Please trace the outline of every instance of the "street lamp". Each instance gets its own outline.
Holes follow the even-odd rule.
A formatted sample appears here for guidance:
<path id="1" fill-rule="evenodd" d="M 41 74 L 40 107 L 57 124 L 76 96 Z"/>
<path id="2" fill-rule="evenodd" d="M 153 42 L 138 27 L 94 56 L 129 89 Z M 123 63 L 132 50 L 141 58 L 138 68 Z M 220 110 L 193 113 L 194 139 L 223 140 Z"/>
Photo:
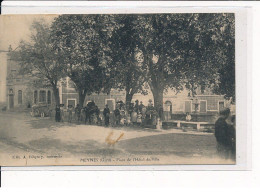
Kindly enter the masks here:
<path id="1" fill-rule="evenodd" d="M 195 117 L 196 121 L 198 121 L 198 117 L 199 103 L 199 99 L 197 97 L 194 99 L 195 113 Z"/>

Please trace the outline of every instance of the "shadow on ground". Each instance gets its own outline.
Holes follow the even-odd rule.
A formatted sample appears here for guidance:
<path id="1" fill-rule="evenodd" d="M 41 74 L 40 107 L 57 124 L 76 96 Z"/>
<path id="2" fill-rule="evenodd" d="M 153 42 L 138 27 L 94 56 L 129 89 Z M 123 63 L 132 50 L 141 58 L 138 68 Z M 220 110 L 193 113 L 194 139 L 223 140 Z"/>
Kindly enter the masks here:
<path id="1" fill-rule="evenodd" d="M 112 147 L 108 147 L 105 143 L 103 144 L 93 140 L 90 140 L 80 141 L 73 144 L 70 144 L 66 142 L 63 142 L 58 139 L 54 139 L 46 138 L 47 137 L 31 141 L 27 143 L 32 147 L 43 150 L 46 153 L 65 153 L 63 152 L 69 153 L 73 155 L 86 155 L 105 156 L 109 156 L 113 155 L 114 156 L 122 153 L 123 151 L 119 149 L 116 149 Z"/>
<path id="2" fill-rule="evenodd" d="M 135 126 L 131 125 L 132 126 L 117 126 L 113 127 L 113 130 L 125 130 L 130 131 L 145 132 L 156 132 L 160 133 L 161 132 L 156 129 L 152 128 L 147 128 L 139 126 Z"/>
<path id="3" fill-rule="evenodd" d="M 65 126 L 75 126 L 76 124 L 64 122 L 56 122 L 52 120 L 51 119 L 46 117 L 47 118 L 39 118 L 32 120 L 30 120 L 26 121 L 26 124 L 28 124 L 32 127 L 30 128 L 36 129 L 47 128 L 51 130 L 55 130 L 53 129 Z"/>
<path id="4" fill-rule="evenodd" d="M 22 150 L 26 152 L 24 153 L 32 151 L 33 152 L 42 154 L 45 152 L 42 149 L 38 148 L 33 148 L 25 144 L 16 142 L 17 141 L 10 140 L 10 138 L 0 138 L 0 142 L 2 142 L 10 146 L 21 149 Z"/>
<path id="5" fill-rule="evenodd" d="M 174 154 L 182 157 L 201 156 L 205 156 L 210 157 L 216 155 L 216 141 L 213 135 L 204 135 L 182 134 L 164 134 L 160 135 L 156 135 L 136 138 L 120 141 L 118 146 L 128 152 L 132 154 L 140 154 L 140 155 L 144 154 L 151 155 L 169 155 Z"/>

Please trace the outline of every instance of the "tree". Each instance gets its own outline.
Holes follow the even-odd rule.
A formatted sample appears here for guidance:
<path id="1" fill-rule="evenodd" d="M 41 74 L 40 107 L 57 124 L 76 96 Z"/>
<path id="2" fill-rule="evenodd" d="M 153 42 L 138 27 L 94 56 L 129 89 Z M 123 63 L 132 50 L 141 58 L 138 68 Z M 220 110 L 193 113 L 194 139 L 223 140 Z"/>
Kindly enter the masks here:
<path id="1" fill-rule="evenodd" d="M 107 15 L 63 15 L 56 18 L 52 26 L 52 40 L 54 45 L 55 51 L 57 51 L 59 58 L 59 64 L 63 64 L 65 66 L 64 71 L 67 76 L 75 83 L 75 87 L 79 94 L 79 105 L 82 107 L 87 94 L 96 93 L 100 92 L 107 87 L 105 86 L 107 74 L 107 63 L 109 59 L 105 53 L 107 52 L 107 38 L 112 27 L 110 19 Z"/>
<path id="2" fill-rule="evenodd" d="M 109 43 L 111 60 L 110 67 L 110 86 L 121 90 L 125 90 L 126 94 L 126 104 L 130 104 L 132 99 L 133 95 L 139 92 L 145 94 L 146 92 L 143 87 L 146 80 L 145 72 L 143 68 L 142 70 L 141 62 L 139 58 L 138 54 L 140 54 L 140 50 L 138 48 L 138 35 L 136 30 L 134 27 L 134 22 L 137 18 L 136 15 L 118 15 L 114 18 L 116 18 L 116 22 L 117 28 L 114 29 L 111 37 Z"/>
<path id="3" fill-rule="evenodd" d="M 235 100 L 235 22 L 234 15 L 229 15 L 229 17 L 225 17 L 225 23 L 219 28 L 221 29 L 219 32 L 217 37 L 219 49 L 222 51 L 223 54 L 220 57 L 224 59 L 224 63 L 220 63 L 220 67 L 218 69 L 218 78 L 217 82 L 214 83 L 213 88 L 215 93 L 217 94 L 221 94 L 225 96 L 225 98 L 230 99 L 234 104 Z"/>
<path id="4" fill-rule="evenodd" d="M 233 23 L 229 23 L 234 19 L 234 14 L 156 14 L 152 15 L 139 15 L 135 27 L 138 32 L 140 41 L 140 48 L 144 57 L 144 68 L 148 70 L 148 74 L 149 84 L 154 97 L 154 102 L 157 109 L 163 106 L 163 92 L 169 88 L 179 91 L 185 87 L 195 94 L 197 87 L 205 88 L 219 81 L 219 74 L 221 67 L 232 65 L 227 63 L 228 54 L 233 53 L 226 53 L 222 49 L 226 39 L 234 39 L 232 32 L 227 32 L 223 33 L 223 28 L 227 29 Z"/>
<path id="5" fill-rule="evenodd" d="M 30 41 L 26 42 L 27 41 L 21 41 L 18 48 L 14 51 L 10 52 L 10 56 L 12 60 L 17 61 L 20 66 L 20 73 L 24 75 L 28 75 L 32 77 L 35 81 L 37 83 L 37 87 L 47 87 L 51 86 L 52 87 L 56 105 L 60 104 L 58 85 L 58 81 L 62 78 L 63 74 L 62 73 L 62 66 L 57 61 L 57 56 L 52 47 L 52 43 L 50 37 L 50 27 L 43 19 L 38 21 L 34 21 L 31 27 L 32 33 L 30 37 Z"/>

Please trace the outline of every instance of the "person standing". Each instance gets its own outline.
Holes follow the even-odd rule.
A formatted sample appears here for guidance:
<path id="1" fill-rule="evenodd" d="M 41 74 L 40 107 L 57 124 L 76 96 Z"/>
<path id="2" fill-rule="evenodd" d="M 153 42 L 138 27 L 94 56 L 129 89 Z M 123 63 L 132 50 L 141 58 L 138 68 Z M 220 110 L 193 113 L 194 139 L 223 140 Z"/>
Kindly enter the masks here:
<path id="1" fill-rule="evenodd" d="M 144 105 L 141 111 L 142 117 L 142 125 L 146 125 L 146 112 L 147 110 L 145 106 Z"/>
<path id="2" fill-rule="evenodd" d="M 142 110 L 144 106 L 142 101 L 140 101 L 140 106 L 139 104 L 138 111 L 141 112 L 142 112 Z"/>
<path id="3" fill-rule="evenodd" d="M 104 117 L 105 121 L 105 126 L 109 127 L 107 126 L 109 126 L 109 122 L 110 110 L 107 104 L 106 105 L 106 106 L 103 112 Z"/>
<path id="4" fill-rule="evenodd" d="M 229 137 L 229 141 L 231 141 L 231 159 L 235 161 L 236 159 L 236 116 L 234 115 L 232 115 L 231 120 L 230 130 L 229 135 L 230 133 Z"/>
<path id="5" fill-rule="evenodd" d="M 131 117 L 129 113 L 126 113 L 126 126 L 129 126 L 131 123 Z"/>
<path id="6" fill-rule="evenodd" d="M 191 116 L 189 112 L 187 112 L 186 115 L 186 121 L 189 121 L 187 122 L 191 121 Z"/>
<path id="7" fill-rule="evenodd" d="M 131 116 L 132 114 L 132 113 L 134 110 L 134 105 L 135 104 L 131 103 L 130 104 L 128 111 Z"/>
<path id="8" fill-rule="evenodd" d="M 134 125 L 138 124 L 137 123 L 137 112 L 135 111 L 134 110 L 131 114 L 131 121 L 133 124 Z"/>
<path id="9" fill-rule="evenodd" d="M 140 126 L 141 126 L 142 120 L 142 116 L 141 112 L 138 112 L 137 117 L 137 125 Z"/>
<path id="10" fill-rule="evenodd" d="M 85 118 L 85 111 L 83 106 L 81 109 L 80 107 L 80 122 L 83 122 Z"/>
<path id="11" fill-rule="evenodd" d="M 97 120 L 97 123 L 95 124 L 100 125 L 101 121 L 100 116 L 100 110 L 96 104 L 95 107 L 95 112 Z"/>
<path id="12" fill-rule="evenodd" d="M 226 121 L 230 114 L 230 109 L 224 109 L 224 110 L 220 112 L 220 116 L 216 122 L 215 123 L 215 135 L 217 143 L 217 151 L 220 157 L 225 159 L 229 159 L 231 152 L 232 144 L 230 140 L 230 125 L 228 125 Z"/>
<path id="13" fill-rule="evenodd" d="M 78 103 L 75 109 L 75 114 L 77 118 L 77 122 L 80 122 L 81 110 L 80 106 L 79 105 Z"/>
<path id="14" fill-rule="evenodd" d="M 120 125 L 124 126 L 123 125 L 125 124 L 126 120 L 125 116 L 125 112 L 122 108 L 120 111 Z"/>
<path id="15" fill-rule="evenodd" d="M 71 123 L 72 121 L 72 113 L 73 109 L 72 105 L 68 105 L 68 122 Z"/>
<path id="16" fill-rule="evenodd" d="M 65 113 L 64 104 L 61 104 L 60 107 L 60 121 L 63 122 L 64 122 Z"/>
<path id="17" fill-rule="evenodd" d="M 56 112 L 55 116 L 55 120 L 56 122 L 60 122 L 61 118 L 60 112 L 60 108 L 59 105 L 56 105 L 56 107 L 55 112 Z"/>
<path id="18" fill-rule="evenodd" d="M 115 120 L 116 127 L 117 126 L 121 123 L 120 122 L 121 118 L 120 111 L 118 107 L 117 106 L 114 112 Z"/>
<path id="19" fill-rule="evenodd" d="M 89 113 L 89 109 L 87 105 L 86 107 L 84 107 L 85 119 L 85 123 L 86 125 L 88 121 L 89 123 L 89 116 L 90 118 Z"/>

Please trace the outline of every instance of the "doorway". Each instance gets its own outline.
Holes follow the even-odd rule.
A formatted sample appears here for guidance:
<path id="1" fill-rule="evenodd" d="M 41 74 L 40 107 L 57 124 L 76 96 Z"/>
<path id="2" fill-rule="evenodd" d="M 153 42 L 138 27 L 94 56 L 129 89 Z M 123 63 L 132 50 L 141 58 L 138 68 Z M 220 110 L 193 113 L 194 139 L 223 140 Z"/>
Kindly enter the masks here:
<path id="1" fill-rule="evenodd" d="M 167 101 L 165 102 L 164 111 L 164 117 L 166 118 L 163 118 L 167 121 L 171 119 L 172 109 L 172 105 L 171 101 Z"/>
<path id="2" fill-rule="evenodd" d="M 68 99 L 67 102 L 67 106 L 71 106 L 75 108 L 76 106 L 76 99 Z"/>

